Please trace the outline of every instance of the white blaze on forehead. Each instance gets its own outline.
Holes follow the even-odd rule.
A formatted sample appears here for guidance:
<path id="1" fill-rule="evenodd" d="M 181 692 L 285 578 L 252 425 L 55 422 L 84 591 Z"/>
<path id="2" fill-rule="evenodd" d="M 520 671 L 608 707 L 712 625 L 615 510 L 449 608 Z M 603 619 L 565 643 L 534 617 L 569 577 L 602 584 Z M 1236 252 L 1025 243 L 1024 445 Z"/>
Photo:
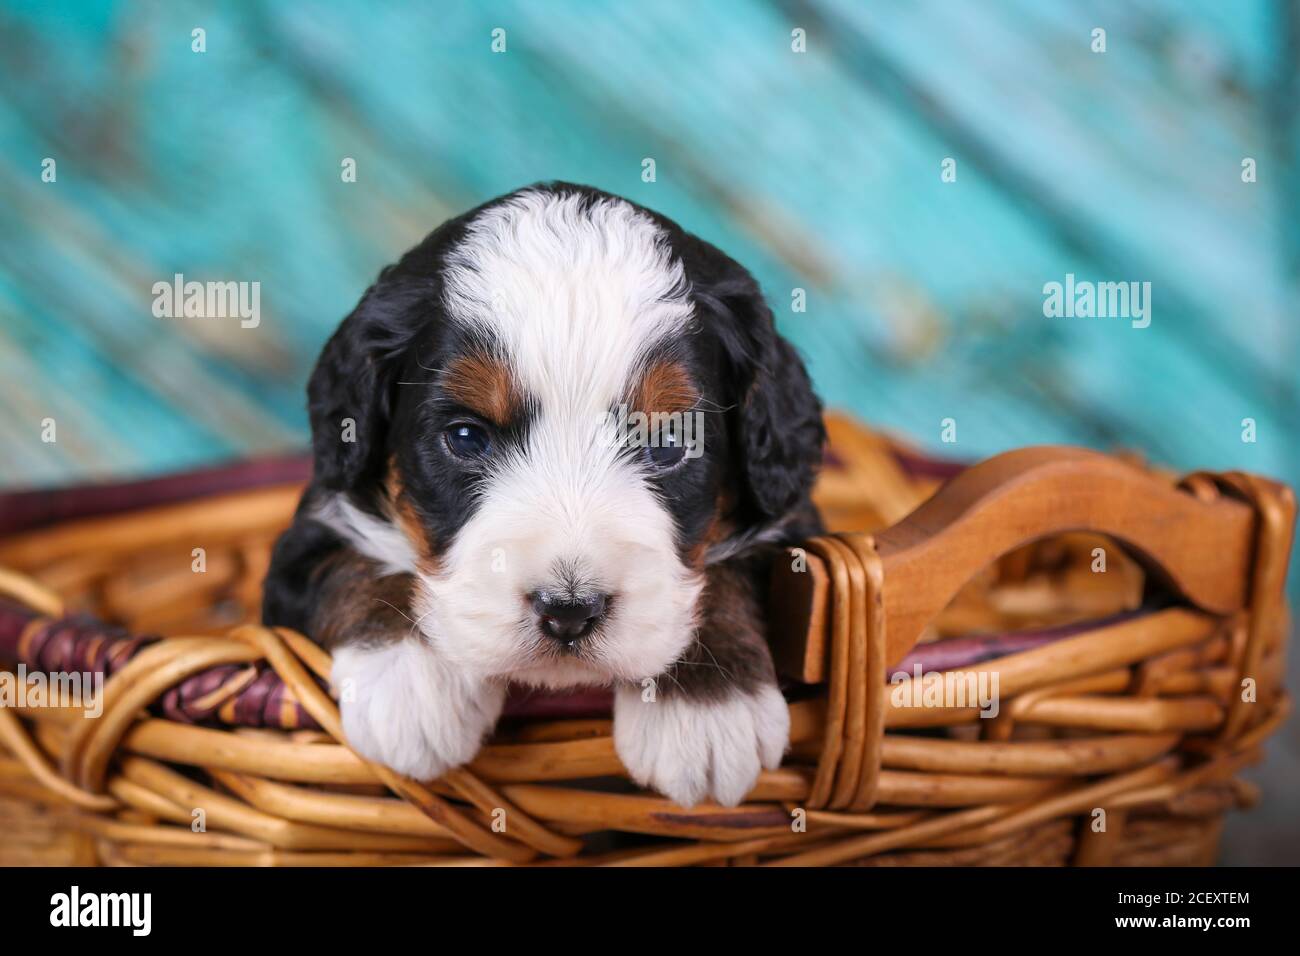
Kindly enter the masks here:
<path id="1" fill-rule="evenodd" d="M 641 358 L 656 343 L 684 329 L 692 314 L 682 265 L 671 254 L 665 233 L 647 216 L 623 200 L 600 198 L 585 204 L 584 196 L 529 190 L 485 211 L 469 225 L 466 237 L 449 256 L 445 278 L 447 306 L 453 319 L 482 328 L 501 344 L 523 388 L 538 399 L 544 411 L 599 412 L 622 399 Z"/>
<path id="2" fill-rule="evenodd" d="M 612 411 L 626 396 L 650 349 L 685 330 L 693 315 L 682 265 L 672 257 L 666 236 L 653 220 L 624 201 L 529 190 L 482 213 L 446 261 L 446 307 L 452 321 L 481 330 L 499 347 L 519 386 L 535 405 L 521 446 L 505 448 L 487 466 L 472 513 L 449 544 L 438 573 L 421 576 L 429 613 L 421 626 L 437 651 L 476 673 L 550 683 L 592 678 L 639 679 L 661 673 L 693 639 L 696 603 L 703 584 L 699 574 L 683 564 L 677 552 L 673 519 L 635 458 L 613 440 Z M 543 641 L 526 596 L 540 589 L 569 588 L 605 591 L 613 597 L 611 616 L 589 640 L 590 662 L 578 667 L 550 660 L 538 650 Z"/>

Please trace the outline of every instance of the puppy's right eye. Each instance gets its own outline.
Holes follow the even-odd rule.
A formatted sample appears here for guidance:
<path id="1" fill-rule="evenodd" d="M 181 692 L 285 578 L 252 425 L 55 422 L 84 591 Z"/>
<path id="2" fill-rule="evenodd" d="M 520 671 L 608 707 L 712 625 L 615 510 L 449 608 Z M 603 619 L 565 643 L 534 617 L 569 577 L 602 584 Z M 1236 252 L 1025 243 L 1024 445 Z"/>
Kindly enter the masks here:
<path id="1" fill-rule="evenodd" d="M 491 441 L 489 435 L 483 428 L 471 423 L 462 422 L 451 425 L 444 433 L 444 440 L 451 453 L 457 457 L 467 459 L 480 459 L 487 456 L 491 448 Z"/>

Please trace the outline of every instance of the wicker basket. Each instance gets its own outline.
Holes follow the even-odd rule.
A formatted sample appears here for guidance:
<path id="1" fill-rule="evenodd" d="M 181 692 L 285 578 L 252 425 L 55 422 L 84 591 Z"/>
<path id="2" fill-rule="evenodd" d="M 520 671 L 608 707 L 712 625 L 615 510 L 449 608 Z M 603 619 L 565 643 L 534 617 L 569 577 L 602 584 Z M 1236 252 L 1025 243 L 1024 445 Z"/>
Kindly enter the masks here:
<path id="1" fill-rule="evenodd" d="M 784 767 L 764 774 L 743 806 L 681 808 L 630 785 L 612 747 L 607 699 L 599 694 L 517 699 L 475 763 L 431 782 L 413 782 L 360 759 L 347 748 L 326 682 L 328 656 L 298 634 L 254 626 L 270 545 L 291 516 L 300 486 L 285 483 L 54 525 L 0 542 L 0 668 L 55 673 L 81 669 L 108 675 L 97 718 L 65 705 L 0 707 L 0 864 L 367 865 L 388 864 L 824 865 L 1202 864 L 1214 861 L 1223 813 L 1253 803 L 1255 790 L 1237 777 L 1289 712 L 1280 681 L 1288 626 L 1282 592 L 1296 509 L 1289 489 L 1249 474 L 1194 474 L 1179 481 L 1123 458 L 1064 448 L 1018 450 L 954 472 L 841 418 L 829 418 L 832 446 L 817 498 L 833 534 L 808 542 L 775 567 L 770 598 L 772 642 L 791 700 L 792 746 Z M 996 689 L 997 716 L 982 717 L 979 698 L 954 696 L 981 687 Z"/>

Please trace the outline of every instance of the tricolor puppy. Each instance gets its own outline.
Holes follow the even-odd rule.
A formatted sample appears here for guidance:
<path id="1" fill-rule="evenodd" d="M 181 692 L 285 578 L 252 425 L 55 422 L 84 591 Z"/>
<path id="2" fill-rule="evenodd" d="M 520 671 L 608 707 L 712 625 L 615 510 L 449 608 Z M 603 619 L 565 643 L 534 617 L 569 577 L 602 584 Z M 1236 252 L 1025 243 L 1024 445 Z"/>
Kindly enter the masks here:
<path id="1" fill-rule="evenodd" d="M 594 189 L 550 183 L 511 193 L 444 224 L 382 273 L 325 347 L 308 387 L 315 473 L 292 526 L 278 542 L 266 587 L 264 620 L 301 629 L 332 651 L 346 735 L 357 752 L 410 776 L 427 780 L 472 759 L 499 715 L 508 682 L 547 687 L 613 685 L 615 747 L 633 777 L 686 806 L 707 798 L 732 806 L 745 798 L 761 768 L 778 766 L 788 741 L 788 718 L 765 640 L 758 594 L 775 545 L 816 534 L 820 523 L 808 497 L 825 441 L 820 409 L 801 361 L 780 335 L 751 275 L 722 252 L 655 213 Z"/>

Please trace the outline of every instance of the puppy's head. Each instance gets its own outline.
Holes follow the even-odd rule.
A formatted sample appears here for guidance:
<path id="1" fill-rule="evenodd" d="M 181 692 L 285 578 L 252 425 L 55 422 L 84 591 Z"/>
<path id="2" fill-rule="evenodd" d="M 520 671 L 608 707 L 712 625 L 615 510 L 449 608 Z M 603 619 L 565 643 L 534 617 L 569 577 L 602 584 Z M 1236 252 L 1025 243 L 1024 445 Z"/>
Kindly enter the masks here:
<path id="1" fill-rule="evenodd" d="M 326 346 L 309 386 L 317 485 L 324 491 L 316 515 L 390 570 L 416 573 L 415 613 L 422 633 L 447 660 L 474 673 L 551 684 L 643 679 L 661 673 L 692 642 L 706 566 L 759 545 L 805 534 L 815 521 L 808 497 L 824 439 L 819 406 L 799 358 L 776 331 L 753 277 L 721 252 L 665 219 L 621 199 L 579 186 L 545 185 L 510 194 L 444 225 L 384 272 Z"/>

